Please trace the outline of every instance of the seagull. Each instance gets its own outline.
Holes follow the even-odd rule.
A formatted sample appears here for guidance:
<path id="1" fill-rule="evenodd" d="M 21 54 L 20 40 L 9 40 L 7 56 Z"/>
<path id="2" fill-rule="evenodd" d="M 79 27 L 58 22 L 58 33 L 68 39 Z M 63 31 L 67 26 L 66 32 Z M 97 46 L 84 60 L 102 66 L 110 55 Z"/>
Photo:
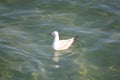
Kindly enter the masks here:
<path id="1" fill-rule="evenodd" d="M 59 37 L 59 32 L 58 31 L 54 31 L 51 33 L 50 34 L 54 36 L 54 38 L 53 42 L 51 46 L 54 50 L 65 50 L 69 48 L 72 44 L 74 42 L 75 42 L 78 37 L 79 36 L 76 36 L 72 38 L 64 40 L 60 40 Z"/>

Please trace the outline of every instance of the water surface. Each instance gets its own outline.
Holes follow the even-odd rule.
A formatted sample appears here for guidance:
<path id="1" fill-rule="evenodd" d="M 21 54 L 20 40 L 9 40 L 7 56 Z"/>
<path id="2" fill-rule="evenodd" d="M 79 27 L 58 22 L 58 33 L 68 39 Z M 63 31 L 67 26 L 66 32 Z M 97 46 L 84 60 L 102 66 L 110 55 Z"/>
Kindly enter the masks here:
<path id="1" fill-rule="evenodd" d="M 102 1 L 96 0 L 57 0 L 1 0 L 0 3 L 0 80 L 120 80 L 120 62 L 119 58 L 120 58 L 120 0 L 100 0 Z M 55 30 L 60 31 L 60 38 L 65 39 L 73 37 L 71 36 L 80 35 L 79 39 L 72 45 L 70 49 L 63 51 L 54 51 L 50 46 L 52 42 L 53 37 L 47 34 Z"/>

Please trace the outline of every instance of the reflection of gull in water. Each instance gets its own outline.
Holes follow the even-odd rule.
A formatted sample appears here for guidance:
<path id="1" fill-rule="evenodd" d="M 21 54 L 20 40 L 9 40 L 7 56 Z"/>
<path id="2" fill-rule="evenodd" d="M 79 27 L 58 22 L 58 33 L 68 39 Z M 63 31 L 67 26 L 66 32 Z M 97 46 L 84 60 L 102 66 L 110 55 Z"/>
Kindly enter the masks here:
<path id="1" fill-rule="evenodd" d="M 59 62 L 61 54 L 60 53 L 62 52 L 58 51 L 55 51 L 53 57 L 53 61 L 55 62 Z"/>
<path id="2" fill-rule="evenodd" d="M 55 31 L 51 33 L 54 37 L 54 42 L 53 40 L 52 48 L 55 50 L 65 50 L 69 48 L 76 39 L 77 37 L 78 39 L 78 36 L 65 40 L 59 40 L 59 35 L 58 31 Z"/>
<path id="3" fill-rule="evenodd" d="M 60 67 L 58 63 L 59 63 L 61 59 L 59 58 L 64 55 L 69 56 L 74 55 L 72 54 L 77 54 L 74 52 L 70 49 L 71 50 L 59 51 L 55 51 L 52 59 L 55 63 L 56 61 L 56 64 L 52 65 L 54 68 L 59 68 Z"/>
<path id="4" fill-rule="evenodd" d="M 73 52 L 71 51 L 73 50 L 67 50 L 65 51 L 55 51 L 53 57 L 53 61 L 58 62 L 59 62 L 61 56 L 67 54 L 71 55 L 69 53 Z"/>

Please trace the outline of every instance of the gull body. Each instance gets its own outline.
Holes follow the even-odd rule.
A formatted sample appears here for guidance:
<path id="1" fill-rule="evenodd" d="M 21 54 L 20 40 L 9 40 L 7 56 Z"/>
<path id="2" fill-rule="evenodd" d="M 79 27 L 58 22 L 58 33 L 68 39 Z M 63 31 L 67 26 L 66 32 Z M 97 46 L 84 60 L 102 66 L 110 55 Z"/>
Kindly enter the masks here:
<path id="1" fill-rule="evenodd" d="M 68 39 L 64 40 L 60 40 L 59 38 L 59 34 L 58 31 L 54 31 L 51 33 L 54 37 L 54 38 L 53 42 L 51 46 L 54 50 L 65 50 L 69 48 L 76 39 L 78 36 Z"/>

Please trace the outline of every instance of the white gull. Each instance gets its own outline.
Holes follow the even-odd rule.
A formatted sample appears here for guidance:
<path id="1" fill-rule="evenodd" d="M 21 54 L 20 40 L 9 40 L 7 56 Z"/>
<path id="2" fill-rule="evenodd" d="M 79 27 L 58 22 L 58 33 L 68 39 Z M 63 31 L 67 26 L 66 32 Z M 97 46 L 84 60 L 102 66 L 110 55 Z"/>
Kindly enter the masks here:
<path id="1" fill-rule="evenodd" d="M 72 38 L 64 40 L 59 40 L 59 35 L 58 31 L 54 31 L 50 34 L 54 36 L 54 39 L 51 47 L 55 50 L 65 50 L 69 48 L 76 39 L 78 36 L 76 36 Z"/>

